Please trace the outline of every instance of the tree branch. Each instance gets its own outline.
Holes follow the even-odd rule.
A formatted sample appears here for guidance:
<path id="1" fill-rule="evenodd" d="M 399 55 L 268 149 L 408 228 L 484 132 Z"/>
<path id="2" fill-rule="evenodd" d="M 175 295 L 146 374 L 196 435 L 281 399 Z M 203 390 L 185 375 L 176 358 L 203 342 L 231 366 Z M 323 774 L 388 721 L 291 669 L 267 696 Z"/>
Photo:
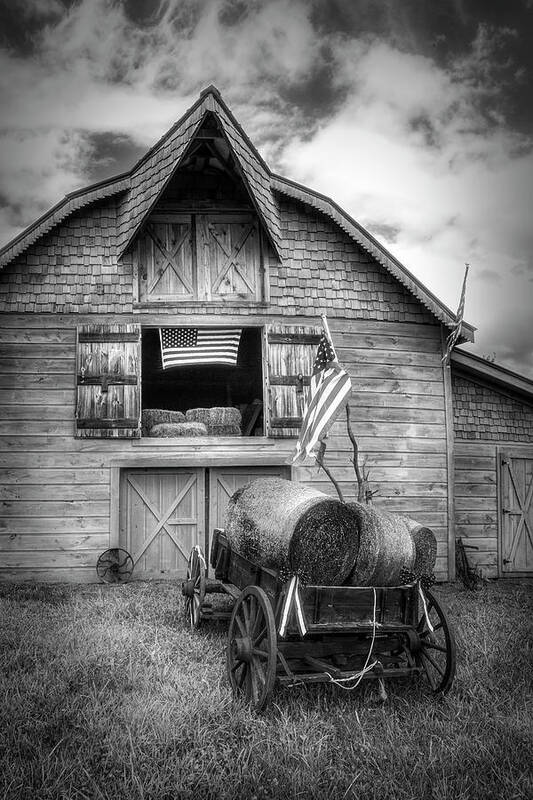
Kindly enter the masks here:
<path id="1" fill-rule="evenodd" d="M 337 492 L 339 498 L 342 503 L 344 503 L 343 495 L 338 482 L 336 480 L 324 462 L 324 457 L 326 450 L 326 439 L 321 439 L 319 449 L 316 455 L 316 462 L 319 467 L 322 468 L 325 473 L 333 484 Z"/>

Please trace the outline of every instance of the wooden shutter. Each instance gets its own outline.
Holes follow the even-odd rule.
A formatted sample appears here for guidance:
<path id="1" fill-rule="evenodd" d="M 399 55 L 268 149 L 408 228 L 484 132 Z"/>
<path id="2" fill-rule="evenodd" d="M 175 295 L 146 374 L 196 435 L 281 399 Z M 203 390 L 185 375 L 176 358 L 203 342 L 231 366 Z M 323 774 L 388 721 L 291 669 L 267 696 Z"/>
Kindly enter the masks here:
<path id="1" fill-rule="evenodd" d="M 197 298 L 197 281 L 194 260 L 191 215 L 153 215 L 138 242 L 139 300 L 162 300 L 171 298 L 192 299 Z"/>
<path id="2" fill-rule="evenodd" d="M 196 220 L 199 276 L 199 293 L 201 299 L 240 299 L 258 301 L 262 299 L 260 237 L 257 222 L 250 214 L 199 215 Z"/>
<path id="3" fill-rule="evenodd" d="M 119 324 L 115 325 L 88 325 L 79 327 L 77 333 L 77 388 L 76 431 L 77 437 L 103 437 L 136 438 L 140 436 L 140 326 L 136 324 Z"/>
<path id="4" fill-rule="evenodd" d="M 268 398 L 267 432 L 270 437 L 297 437 L 301 425 L 304 402 L 304 393 L 309 385 L 322 328 L 302 326 L 271 326 L 267 329 Z"/>

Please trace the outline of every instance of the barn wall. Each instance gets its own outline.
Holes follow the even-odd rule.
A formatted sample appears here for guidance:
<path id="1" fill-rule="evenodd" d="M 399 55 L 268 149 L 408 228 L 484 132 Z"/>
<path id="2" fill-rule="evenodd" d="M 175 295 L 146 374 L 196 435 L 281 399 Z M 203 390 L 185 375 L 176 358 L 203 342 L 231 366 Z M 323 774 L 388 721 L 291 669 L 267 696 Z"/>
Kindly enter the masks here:
<path id="1" fill-rule="evenodd" d="M 498 538 L 499 534 L 498 505 L 498 448 L 522 448 L 533 440 L 533 408 L 520 400 L 499 392 L 495 389 L 472 380 L 463 375 L 454 374 L 452 380 L 454 407 L 455 456 L 454 475 L 455 510 L 455 535 L 477 549 L 467 549 L 468 561 L 481 568 L 484 577 L 498 577 Z"/>
<path id="2" fill-rule="evenodd" d="M 2 519 L 0 531 L 0 579 L 9 580 L 23 579 L 93 581 L 97 556 L 112 543 L 113 523 L 112 470 L 118 466 L 156 466 L 197 463 L 204 456 L 219 463 L 250 463 L 255 457 L 266 463 L 283 462 L 294 446 L 294 440 L 241 439 L 206 441 L 201 452 L 196 441 L 187 443 L 74 438 L 75 391 L 75 326 L 89 322 L 132 321 L 156 325 L 168 318 L 145 314 L 104 317 L 96 315 L 4 314 L 0 322 L 1 371 L 0 386 L 0 468 L 2 491 Z M 351 371 L 354 389 L 351 403 L 353 428 L 370 472 L 371 487 L 379 491 L 375 503 L 394 511 L 405 512 L 436 530 L 439 541 L 438 575 L 446 576 L 447 532 L 446 435 L 439 326 L 369 320 L 348 321 L 336 317 L 330 324 L 340 361 Z M 351 447 L 342 420 L 332 427 L 327 461 L 342 485 L 347 500 L 355 498 L 355 481 L 350 463 Z M 334 494 L 334 488 L 312 466 L 297 469 L 294 476 Z M 232 322 L 261 325 L 273 319 L 270 315 L 229 316 Z M 219 317 L 186 316 L 187 324 L 216 322 Z M 291 318 L 291 322 L 306 323 L 304 318 Z M 286 322 L 286 316 L 278 316 L 275 321 Z"/>

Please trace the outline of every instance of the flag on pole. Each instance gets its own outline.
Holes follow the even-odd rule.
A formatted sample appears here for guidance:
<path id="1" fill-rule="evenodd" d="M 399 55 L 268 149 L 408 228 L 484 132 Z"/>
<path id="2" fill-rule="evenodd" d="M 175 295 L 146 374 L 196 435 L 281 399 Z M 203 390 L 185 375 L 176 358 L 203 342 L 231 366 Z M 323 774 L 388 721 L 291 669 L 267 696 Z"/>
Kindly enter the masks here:
<path id="1" fill-rule="evenodd" d="M 461 329 L 463 318 L 465 301 L 466 285 L 469 268 L 468 262 L 465 266 L 465 272 L 459 304 L 455 319 L 455 324 L 453 329 L 447 338 L 446 343 L 446 350 L 441 362 L 445 365 L 449 364 L 451 353 L 459 337 Z"/>
<path id="2" fill-rule="evenodd" d="M 235 365 L 237 360 L 241 329 L 229 328 L 160 328 L 161 353 L 163 370 L 172 367 L 205 364 L 214 364 Z"/>
<path id="3" fill-rule="evenodd" d="M 340 367 L 335 351 L 330 338 L 325 319 L 323 319 L 324 325 L 324 330 L 319 343 L 303 414 L 303 420 L 292 463 L 298 463 L 311 454 L 313 449 L 326 435 L 339 412 L 346 402 L 351 390 L 351 381 L 347 372 Z"/>

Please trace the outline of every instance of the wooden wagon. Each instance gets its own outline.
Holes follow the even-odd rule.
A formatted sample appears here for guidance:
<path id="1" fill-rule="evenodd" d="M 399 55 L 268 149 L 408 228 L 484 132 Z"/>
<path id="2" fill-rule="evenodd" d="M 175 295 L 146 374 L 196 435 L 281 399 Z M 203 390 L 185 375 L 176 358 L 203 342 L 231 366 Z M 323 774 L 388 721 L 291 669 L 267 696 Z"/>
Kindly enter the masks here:
<path id="1" fill-rule="evenodd" d="M 289 686 L 328 682 L 354 690 L 362 680 L 376 679 L 384 696 L 384 679 L 420 676 L 435 694 L 445 694 L 450 688 L 455 674 L 455 641 L 444 612 L 432 593 L 416 582 L 395 587 L 299 586 L 295 578 L 284 581 L 276 571 L 260 566 L 234 550 L 221 529 L 216 529 L 212 539 L 210 563 L 214 571 L 214 580 L 207 577 L 207 564 L 199 547 L 194 547 L 189 559 L 187 577 L 182 586 L 187 616 L 193 628 L 198 628 L 205 619 L 228 619 L 227 673 L 234 696 L 242 696 L 257 710 L 264 708 L 276 683 Z M 234 601 L 231 609 L 214 608 L 210 597 L 215 593 L 223 593 Z"/>

